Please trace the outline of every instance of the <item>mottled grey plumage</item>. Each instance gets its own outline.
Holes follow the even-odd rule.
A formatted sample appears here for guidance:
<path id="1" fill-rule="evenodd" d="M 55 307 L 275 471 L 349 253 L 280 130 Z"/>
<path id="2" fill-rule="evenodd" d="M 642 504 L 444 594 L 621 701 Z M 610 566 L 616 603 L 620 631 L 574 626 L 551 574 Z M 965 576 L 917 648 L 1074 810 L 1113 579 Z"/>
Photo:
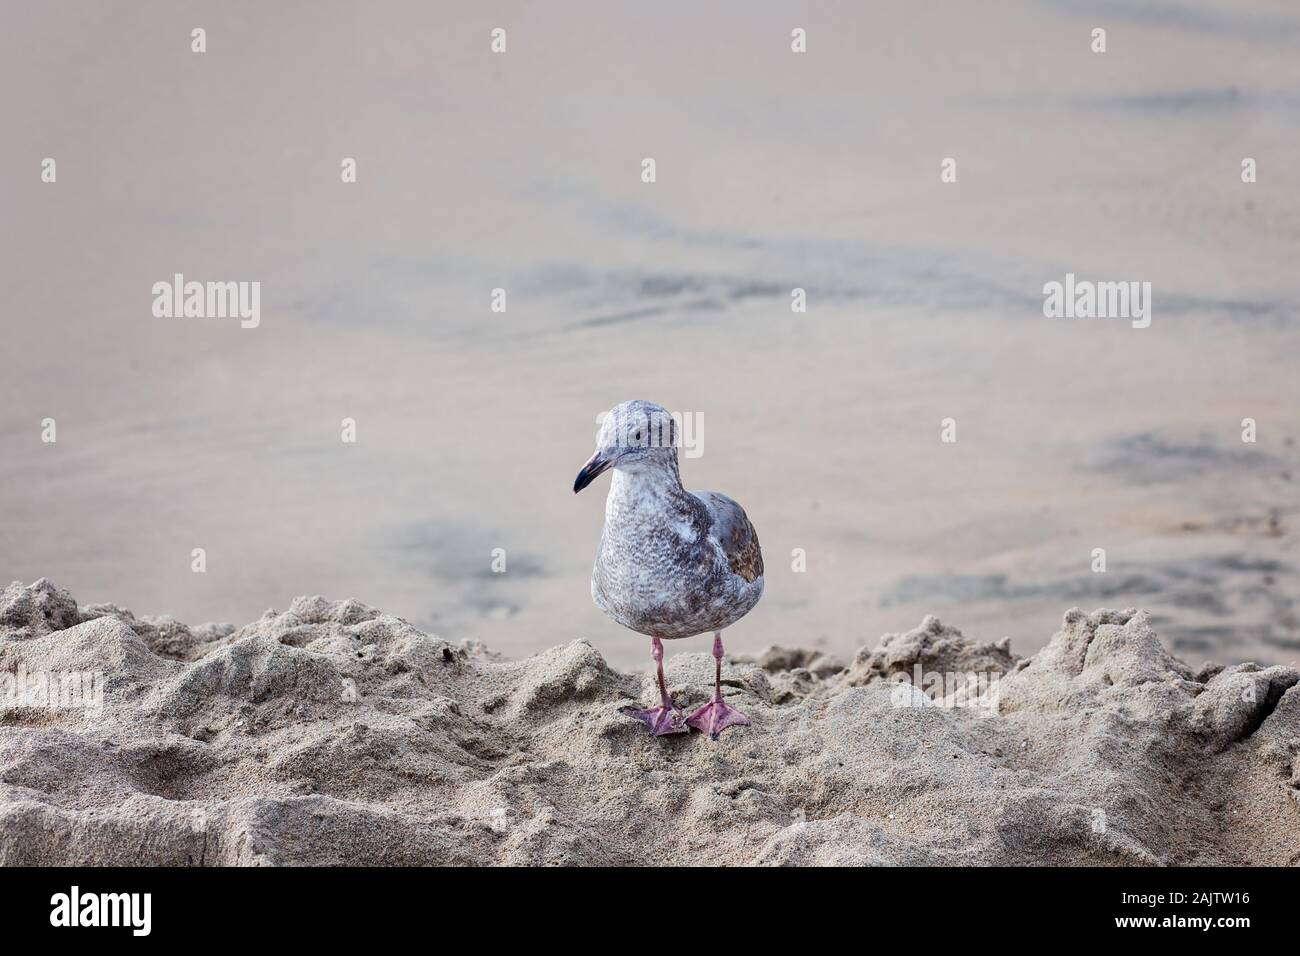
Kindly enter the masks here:
<path id="1" fill-rule="evenodd" d="M 763 590 L 763 565 L 757 535 L 740 505 L 723 493 L 705 491 L 690 493 L 681 486 L 674 440 L 677 433 L 667 411 L 653 403 L 634 401 L 617 406 L 605 420 L 596 453 L 575 484 L 584 486 L 597 474 L 611 467 L 615 469 L 606 503 L 605 522 L 593 571 L 591 589 L 594 601 L 610 618 L 637 632 L 666 640 L 722 630 L 742 617 L 758 602 Z"/>

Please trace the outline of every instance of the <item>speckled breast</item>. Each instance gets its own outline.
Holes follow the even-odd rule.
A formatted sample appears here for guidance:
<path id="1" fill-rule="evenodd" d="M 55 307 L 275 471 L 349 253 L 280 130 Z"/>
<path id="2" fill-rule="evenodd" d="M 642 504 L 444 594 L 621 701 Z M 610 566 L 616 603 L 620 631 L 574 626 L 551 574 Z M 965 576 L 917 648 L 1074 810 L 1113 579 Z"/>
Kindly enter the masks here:
<path id="1" fill-rule="evenodd" d="M 613 620 L 637 632 L 666 639 L 683 638 L 724 629 L 743 617 L 758 601 L 763 591 L 763 577 L 748 582 L 733 573 L 714 543 L 701 536 L 698 543 L 685 543 L 669 530 L 658 530 L 634 537 L 611 534 L 606 527 L 592 574 L 592 596 L 595 603 Z"/>

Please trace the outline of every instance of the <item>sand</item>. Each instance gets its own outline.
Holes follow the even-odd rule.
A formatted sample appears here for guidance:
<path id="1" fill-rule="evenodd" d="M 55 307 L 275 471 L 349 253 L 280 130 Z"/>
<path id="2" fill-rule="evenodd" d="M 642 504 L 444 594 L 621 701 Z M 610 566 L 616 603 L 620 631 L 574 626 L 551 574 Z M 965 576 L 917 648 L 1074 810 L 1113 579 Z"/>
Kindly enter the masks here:
<path id="1" fill-rule="evenodd" d="M 1300 853 L 1300 673 L 1288 666 L 1189 667 L 1167 653 L 1144 611 L 1067 611 L 1059 631 L 1032 658 L 1017 657 L 1007 640 L 980 644 L 931 616 L 842 662 L 811 650 L 771 648 L 754 660 L 726 662 L 723 690 L 755 722 L 712 741 L 698 733 L 654 740 L 616 707 L 652 695 L 649 674 L 616 672 L 588 642 L 574 641 L 516 661 L 473 642 L 450 643 L 359 602 L 304 597 L 249 624 L 188 627 L 169 618 L 140 618 L 108 604 L 79 607 L 72 595 L 43 580 L 8 587 L 0 600 L 0 673 L 101 672 L 103 708 L 57 709 L 23 706 L 0 709 L 0 865 L 658 864 L 1296 864 Z M 713 662 L 703 646 L 665 661 L 677 703 L 695 706 L 709 694 Z M 898 679 L 921 671 L 987 675 L 983 698 L 937 702 Z"/>
<path id="2" fill-rule="evenodd" d="M 1071 606 L 1146 607 L 1167 643 L 1187 661 L 1288 663 L 1300 656 L 1300 421 L 1294 357 L 1300 353 L 1299 9 L 1293 0 L 788 3 L 553 3 L 389 0 L 295 4 L 205 4 L 208 54 L 189 53 L 190 16 L 168 1 L 7 3 L 0 38 L 0 265 L 7 366 L 0 385 L 0 583 L 48 576 L 80 597 L 191 620 L 248 620 L 303 593 L 359 596 L 430 631 L 521 657 L 585 636 L 618 668 L 642 668 L 646 654 L 586 599 L 605 490 L 568 491 L 595 441 L 597 413 L 637 397 L 704 420 L 702 456 L 681 463 L 687 488 L 726 489 L 755 521 L 768 567 L 764 604 L 728 636 L 730 649 L 755 656 L 771 642 L 818 648 L 842 656 L 933 613 L 1032 653 Z M 1153 325 L 1045 318 L 1042 286 L 1065 276 L 1153 282 Z M 178 272 L 196 280 L 261 281 L 261 325 L 154 317 L 151 285 Z M 488 52 L 493 27 L 510 31 L 509 54 Z M 789 51 L 793 26 L 809 29 L 808 54 Z M 58 184 L 38 180 L 43 156 L 58 158 Z M 1110 52 L 1090 53 L 1090 32 L 1107 26 Z M 358 159 L 358 183 L 340 183 L 341 157 Z M 658 159 L 657 184 L 640 182 L 642 157 Z M 1241 183 L 1242 157 L 1258 159 L 1258 182 Z M 958 182 L 940 182 L 941 158 L 958 160 Z M 791 313 L 792 288 L 807 290 L 808 313 Z M 191 574 L 192 549 L 206 549 L 207 574 Z M 508 290 L 508 312 L 489 311 L 495 287 Z M 1258 443 L 1240 441 L 1245 416 L 1258 421 Z M 1107 549 L 1108 573 L 1091 571 L 1093 548 Z M 44 418 L 58 421 L 57 444 L 40 441 Z M 957 420 L 957 443 L 939 441 L 944 418 Z M 357 443 L 340 441 L 342 419 L 357 421 Z M 507 552 L 509 573 L 492 573 L 493 550 Z"/>

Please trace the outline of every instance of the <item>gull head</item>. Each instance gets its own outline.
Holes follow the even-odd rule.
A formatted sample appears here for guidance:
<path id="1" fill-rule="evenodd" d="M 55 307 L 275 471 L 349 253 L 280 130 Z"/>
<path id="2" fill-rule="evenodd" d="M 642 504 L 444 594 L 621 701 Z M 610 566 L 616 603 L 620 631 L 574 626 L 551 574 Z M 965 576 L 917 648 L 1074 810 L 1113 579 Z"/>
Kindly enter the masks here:
<path id="1" fill-rule="evenodd" d="M 599 475 L 612 468 L 629 472 L 675 470 L 677 455 L 676 446 L 679 430 L 670 413 L 663 407 L 647 401 L 635 400 L 621 403 L 604 415 L 597 439 L 595 452 L 578 473 L 573 488 L 575 494 L 585 488 Z"/>

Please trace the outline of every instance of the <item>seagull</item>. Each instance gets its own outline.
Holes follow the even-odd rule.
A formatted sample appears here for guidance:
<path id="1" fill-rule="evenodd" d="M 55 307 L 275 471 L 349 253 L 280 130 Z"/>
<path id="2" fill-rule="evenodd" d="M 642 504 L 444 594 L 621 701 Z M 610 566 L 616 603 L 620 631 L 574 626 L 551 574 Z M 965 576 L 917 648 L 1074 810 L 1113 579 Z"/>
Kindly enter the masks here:
<path id="1" fill-rule="evenodd" d="M 640 400 L 618 404 L 603 418 L 595 452 L 576 476 L 573 488 L 575 495 L 608 469 L 614 472 L 606 502 L 605 521 L 592 573 L 591 590 L 594 603 L 613 621 L 650 638 L 661 703 L 649 708 L 622 707 L 619 711 L 646 724 L 652 737 L 687 732 L 692 728 L 708 733 L 714 741 L 725 727 L 750 724 L 749 718 L 723 700 L 721 690 L 722 630 L 739 620 L 759 602 L 764 586 L 762 557 L 757 534 L 741 506 L 727 495 L 711 491 L 687 492 L 682 485 L 678 469 L 677 425 L 664 407 Z M 664 678 L 662 640 L 686 638 L 714 632 L 715 687 L 712 699 L 685 718 L 670 698 Z"/>

